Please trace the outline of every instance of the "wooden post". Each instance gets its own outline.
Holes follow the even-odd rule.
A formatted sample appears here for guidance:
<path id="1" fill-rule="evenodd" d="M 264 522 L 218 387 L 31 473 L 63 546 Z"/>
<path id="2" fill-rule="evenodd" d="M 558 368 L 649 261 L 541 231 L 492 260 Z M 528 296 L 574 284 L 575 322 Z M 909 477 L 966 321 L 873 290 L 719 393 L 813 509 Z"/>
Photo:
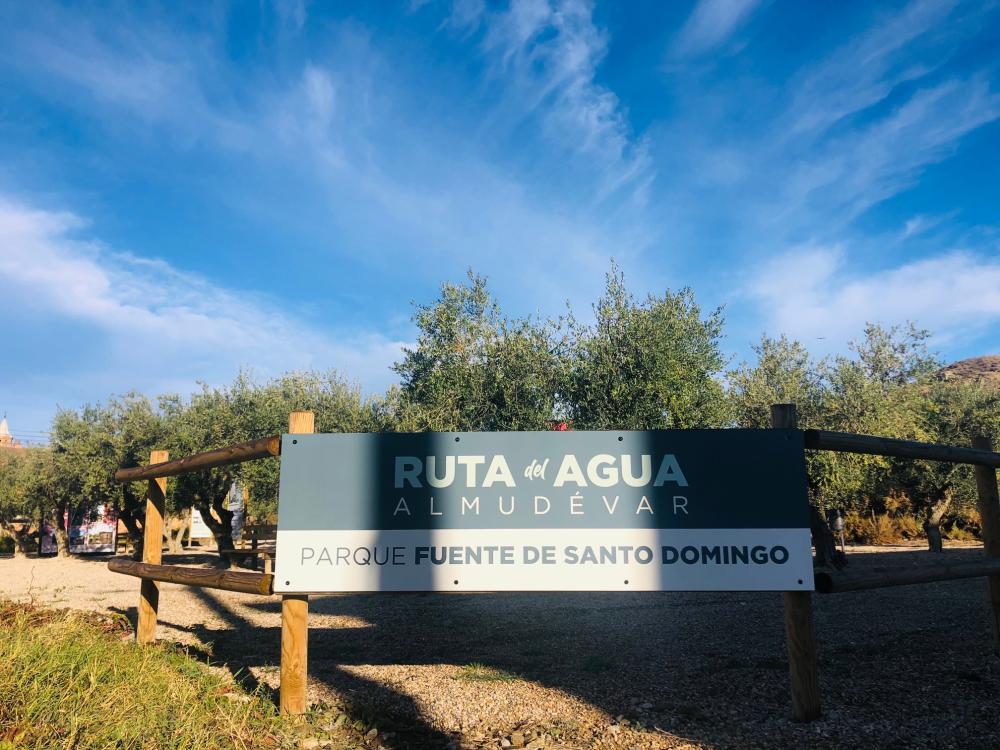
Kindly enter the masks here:
<path id="1" fill-rule="evenodd" d="M 302 714 L 307 710 L 308 652 L 308 595 L 282 595 L 281 640 L 280 703 L 280 711 L 285 714 Z M 289 415 L 289 434 L 314 433 L 314 413 L 306 411 L 296 411 Z"/>
<path id="2" fill-rule="evenodd" d="M 789 591 L 783 593 L 787 650 L 788 654 L 792 705 L 795 720 L 809 722 L 820 717 L 820 700 L 818 680 L 818 668 L 812 609 L 812 593 L 808 591 Z M 776 404 L 771 407 L 772 427 L 777 428 L 796 428 L 798 423 L 795 404 Z"/>
<path id="3" fill-rule="evenodd" d="M 976 464 L 974 468 L 978 495 L 978 507 L 981 518 L 981 525 L 985 554 L 991 558 L 1000 558 L 1000 495 L 998 491 L 996 468 Z M 991 575 L 987 577 L 988 593 L 991 606 L 991 616 L 994 638 L 994 653 L 1000 656 L 1000 575 Z M 990 437 L 978 436 L 973 439 L 973 448 L 990 451 L 993 449 Z"/>
<path id="4" fill-rule="evenodd" d="M 160 564 L 161 558 L 163 523 L 165 504 L 166 478 L 148 480 L 145 512 L 143 524 L 144 539 L 143 544 L 143 562 L 155 564 Z M 142 579 L 136 634 L 137 642 L 145 644 L 153 642 L 155 638 L 158 608 L 159 585 L 155 580 Z M 168 461 L 168 451 L 151 451 L 150 464 Z"/>

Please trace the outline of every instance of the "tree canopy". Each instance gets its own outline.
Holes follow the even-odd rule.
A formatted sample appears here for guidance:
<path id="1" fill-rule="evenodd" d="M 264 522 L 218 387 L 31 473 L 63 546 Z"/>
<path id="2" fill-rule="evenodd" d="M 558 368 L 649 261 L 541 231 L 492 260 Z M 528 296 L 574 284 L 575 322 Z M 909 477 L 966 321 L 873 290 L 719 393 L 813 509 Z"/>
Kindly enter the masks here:
<path id="1" fill-rule="evenodd" d="M 151 449 L 165 449 L 177 457 L 286 431 L 289 411 L 313 410 L 319 432 L 546 430 L 563 421 L 576 430 L 728 427 L 769 428 L 771 404 L 795 402 L 802 426 L 958 445 L 967 444 L 972 433 L 1000 437 L 1000 393 L 994 385 L 940 378 L 941 361 L 928 349 L 929 333 L 914 326 L 867 325 L 845 355 L 815 358 L 802 343 L 782 335 L 762 337 L 752 348 L 753 358 L 729 368 L 722 350 L 724 323 L 722 309 L 704 310 L 691 289 L 668 290 L 639 299 L 629 292 L 621 269 L 613 264 L 590 315 L 580 317 L 571 310 L 560 318 L 507 315 L 482 276 L 470 272 L 463 283 L 444 283 L 434 301 L 414 307 L 415 341 L 393 366 L 401 381 L 383 394 L 368 395 L 338 372 L 296 372 L 261 381 L 242 371 L 229 385 L 203 385 L 193 394 L 125 394 L 55 414 L 50 448 L 0 453 L 0 526 L 9 530 L 14 516 L 60 519 L 68 508 L 110 502 L 137 542 L 140 538 L 145 485 L 114 483 L 115 469 L 147 463 Z M 887 524 L 900 533 L 922 532 L 939 541 L 941 533 L 975 533 L 977 528 L 971 472 L 965 467 L 846 454 L 809 453 L 810 498 L 819 512 L 844 511 L 856 536 L 874 539 Z M 249 496 L 249 514 L 259 520 L 273 520 L 277 512 L 277 460 L 263 460 L 179 477 L 168 482 L 168 512 L 176 515 L 197 507 L 223 548 L 232 544 L 227 494 L 235 481 Z"/>

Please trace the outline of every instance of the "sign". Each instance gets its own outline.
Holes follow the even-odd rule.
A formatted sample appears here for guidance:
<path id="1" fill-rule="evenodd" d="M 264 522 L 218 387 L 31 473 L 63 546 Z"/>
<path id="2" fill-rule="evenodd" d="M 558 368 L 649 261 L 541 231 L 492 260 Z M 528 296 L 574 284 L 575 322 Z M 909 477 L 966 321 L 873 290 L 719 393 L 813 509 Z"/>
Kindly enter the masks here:
<path id="1" fill-rule="evenodd" d="M 69 551 L 74 554 L 97 553 L 114 553 L 116 549 L 117 535 L 117 518 L 114 508 L 108 504 L 92 506 L 81 506 L 76 508 L 71 518 L 68 510 L 66 519 L 69 542 Z"/>
<path id="2" fill-rule="evenodd" d="M 283 435 L 282 441 L 275 591 L 287 593 L 412 591 L 812 590 L 813 582 L 803 438 L 796 430 L 672 430 L 639 432 L 560 432 Z"/>
<path id="3" fill-rule="evenodd" d="M 213 540 L 214 536 L 211 530 L 204 520 L 199 509 L 191 508 L 191 523 L 189 535 L 190 540 L 200 539 L 201 540 Z"/>
<path id="4" fill-rule="evenodd" d="M 41 526 L 40 532 L 39 551 L 39 555 L 44 555 L 57 554 L 58 548 L 55 529 L 45 520 Z"/>

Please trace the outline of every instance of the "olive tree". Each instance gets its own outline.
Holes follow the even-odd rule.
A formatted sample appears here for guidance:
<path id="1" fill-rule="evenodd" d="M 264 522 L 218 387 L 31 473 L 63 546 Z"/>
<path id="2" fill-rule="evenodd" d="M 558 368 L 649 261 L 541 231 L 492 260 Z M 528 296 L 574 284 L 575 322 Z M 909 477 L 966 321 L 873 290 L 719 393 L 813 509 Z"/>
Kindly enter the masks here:
<path id="1" fill-rule="evenodd" d="M 994 388 L 988 388 L 978 383 L 937 381 L 908 388 L 908 406 L 918 417 L 917 427 L 912 436 L 916 440 L 949 445 L 968 445 L 974 435 L 996 436 L 1000 422 L 1000 393 Z M 943 552 L 941 522 L 957 503 L 969 505 L 975 503 L 976 494 L 971 466 L 961 464 L 925 461 L 894 461 L 887 481 L 900 489 L 910 501 L 912 513 L 922 518 L 929 549 L 934 552 Z"/>
<path id="2" fill-rule="evenodd" d="M 0 451 L 0 528 L 14 540 L 14 557 L 23 557 L 27 555 L 30 523 L 39 517 L 38 501 L 31 488 L 31 471 L 37 449 L 26 451 Z"/>
<path id="3" fill-rule="evenodd" d="M 780 403 L 792 403 L 796 405 L 801 427 L 815 426 L 820 418 L 823 401 L 823 377 L 820 364 L 815 362 L 801 343 L 783 335 L 778 338 L 764 336 L 752 348 L 757 360 L 752 364 L 744 362 L 727 375 L 727 393 L 732 418 L 736 426 L 747 428 L 766 428 L 771 426 L 770 406 Z"/>
<path id="4" fill-rule="evenodd" d="M 174 395 L 161 397 L 160 405 L 165 421 L 166 441 L 173 456 L 186 456 L 287 431 L 289 412 L 308 409 L 316 414 L 316 429 L 321 432 L 368 431 L 377 425 L 375 402 L 365 402 L 359 389 L 332 372 L 325 373 L 291 373 L 262 384 L 256 383 L 248 373 L 241 373 L 229 387 L 211 387 L 207 385 L 187 399 Z M 234 548 L 232 521 L 235 513 L 225 503 L 234 482 L 245 488 L 247 510 L 258 519 L 272 518 L 277 510 L 278 463 L 274 458 L 182 474 L 172 481 L 177 505 L 196 508 L 213 534 L 224 566 L 228 558 L 223 553 Z"/>
<path id="5" fill-rule="evenodd" d="M 136 556 L 141 556 L 143 537 L 142 525 L 145 511 L 145 482 L 119 484 L 113 478 L 118 468 L 148 464 L 151 450 L 164 447 L 164 427 L 161 417 L 148 398 L 135 392 L 118 397 L 113 397 L 105 404 L 89 404 L 78 410 L 60 409 L 54 418 L 51 443 L 60 491 L 58 503 L 60 515 L 76 505 L 111 504 L 134 544 Z M 168 492 L 168 505 L 172 499 Z"/>
<path id="6" fill-rule="evenodd" d="M 317 432 L 333 433 L 377 431 L 389 427 L 383 400 L 379 398 L 364 399 L 359 386 L 349 382 L 335 371 L 323 372 L 293 372 L 260 384 L 254 382 L 246 373 L 242 373 L 227 391 L 243 439 L 250 440 L 287 431 L 289 412 L 307 410 L 315 414 Z M 278 459 L 266 459 L 243 464 L 236 470 L 249 498 L 248 509 L 257 519 L 271 519 L 277 513 Z"/>
<path id="7" fill-rule="evenodd" d="M 727 409 L 721 378 L 725 360 L 720 348 L 723 324 L 721 308 L 703 314 L 692 290 L 669 291 L 638 301 L 625 287 L 624 276 L 615 265 L 607 275 L 605 292 L 594 306 L 595 323 L 582 324 L 570 318 L 569 346 L 570 366 L 565 398 L 576 429 L 630 429 L 719 427 L 727 422 Z"/>
<path id="8" fill-rule="evenodd" d="M 489 291 L 485 278 L 470 272 L 467 285 L 443 284 L 439 296 L 432 304 L 417 307 L 413 319 L 419 331 L 416 347 L 404 349 L 403 359 L 393 367 L 402 380 L 399 393 L 389 393 L 395 402 L 398 425 L 404 429 L 453 431 L 546 430 L 555 414 L 562 366 L 555 326 L 525 318 L 507 318 Z"/>

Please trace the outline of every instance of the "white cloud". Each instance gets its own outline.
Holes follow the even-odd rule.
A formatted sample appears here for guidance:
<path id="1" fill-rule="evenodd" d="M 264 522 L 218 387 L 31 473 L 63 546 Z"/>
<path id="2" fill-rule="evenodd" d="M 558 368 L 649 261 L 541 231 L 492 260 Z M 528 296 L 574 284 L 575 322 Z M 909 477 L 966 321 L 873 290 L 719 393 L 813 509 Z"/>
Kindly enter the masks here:
<path id="1" fill-rule="evenodd" d="M 958 213 L 958 211 L 952 211 L 945 214 L 936 215 L 918 214 L 906 220 L 902 230 L 899 235 L 899 240 L 903 241 L 926 234 L 948 220 L 953 219 Z"/>
<path id="2" fill-rule="evenodd" d="M 761 3 L 761 0 L 699 0 L 697 4 L 675 38 L 671 51 L 673 56 L 677 58 L 704 54 L 716 48 L 730 38 L 740 25 L 744 23 Z"/>
<path id="3" fill-rule="evenodd" d="M 608 36 L 593 23 L 591 3 L 579 0 L 512 0 L 509 10 L 487 16 L 484 49 L 494 68 L 493 75 L 501 80 L 506 93 L 501 110 L 506 118 L 516 111 L 523 117 L 540 116 L 550 144 L 559 150 L 596 160 L 594 172 L 600 175 L 596 197 L 600 201 L 623 190 L 642 205 L 655 174 L 646 141 L 635 137 L 617 94 L 596 82 L 597 69 L 607 52 Z"/>
<path id="4" fill-rule="evenodd" d="M 790 133 L 818 136 L 842 119 L 871 107 L 884 99 L 900 84 L 918 79 L 930 73 L 937 66 L 915 63 L 915 45 L 940 31 L 955 5 L 954 0 L 915 0 L 893 15 L 878 16 L 872 26 L 829 54 L 823 61 L 807 68 L 799 78 L 793 81 L 795 96 L 787 119 Z"/>
<path id="5" fill-rule="evenodd" d="M 1000 260 L 961 251 L 951 252 L 863 275 L 848 269 L 846 251 L 841 247 L 807 247 L 792 251 L 767 263 L 744 289 L 744 293 L 757 302 L 766 320 L 766 330 L 788 334 L 812 346 L 817 339 L 824 338 L 835 350 L 859 334 L 866 322 L 893 324 L 912 321 L 932 331 L 938 344 L 947 341 L 969 341 L 1000 320 Z"/>
<path id="6" fill-rule="evenodd" d="M 552 311 L 577 289 L 585 296 L 598 287 L 611 253 L 627 261 L 649 237 L 638 208 L 627 215 L 594 211 L 587 196 L 617 210 L 612 194 L 641 203 L 653 175 L 644 143 L 633 138 L 616 96 L 593 81 L 608 40 L 593 24 L 588 4 L 571 1 L 548 4 L 521 0 L 500 14 L 484 13 L 475 2 L 455 6 L 466 22 L 485 25 L 482 50 L 490 59 L 505 101 L 493 97 L 483 104 L 496 113 L 509 108 L 523 118 L 535 113 L 543 122 L 542 135 L 517 144 L 519 152 L 542 143 L 546 152 L 542 174 L 524 174 L 493 147 L 518 128 L 518 122 L 495 122 L 477 131 L 467 125 L 449 126 L 455 111 L 431 114 L 425 109 L 410 110 L 414 93 L 403 86 L 396 61 L 357 24 L 331 25 L 328 49 L 277 78 L 249 76 L 229 67 L 211 41 L 178 33 L 158 35 L 148 24 L 97 30 L 84 19 L 67 15 L 57 27 L 74 29 L 56 44 L 37 28 L 16 35 L 24 63 L 49 91 L 66 92 L 60 104 L 98 112 L 134 137 L 136 121 L 145 137 L 165 137 L 183 154 L 193 146 L 224 158 L 237 154 L 250 168 L 290 185 L 284 204 L 261 200 L 249 182 L 233 184 L 210 199 L 299 232 L 308 223 L 313 234 L 346 238 L 326 246 L 350 256 L 336 261 L 398 268 L 402 257 L 430 282 L 459 276 L 470 265 L 491 273 L 499 290 L 517 298 L 534 297 Z M 583 200 L 535 183 L 572 162 L 581 167 L 572 184 Z M 314 211 L 305 218 L 298 197 Z M 561 262 L 572 253 L 574 264 Z"/>
<path id="7" fill-rule="evenodd" d="M 833 211 L 852 218 L 872 206 L 914 185 L 923 169 L 953 154 L 959 140 L 972 131 L 1000 117 L 1000 94 L 993 93 L 985 80 L 952 80 L 916 92 L 906 101 L 884 117 L 839 138 L 829 140 L 818 148 L 816 154 L 793 171 L 788 180 L 786 194 L 792 205 L 818 200 L 827 212 Z"/>
<path id="8" fill-rule="evenodd" d="M 276 305 L 255 294 L 219 287 L 198 276 L 181 271 L 165 262 L 112 251 L 95 242 L 75 239 L 85 223 L 73 215 L 34 209 L 0 198 L 0 295 L 23 315 L 45 316 L 72 325 L 86 324 L 94 345 L 112 352 L 113 359 L 102 368 L 102 380 L 117 379 L 113 387 L 121 391 L 135 387 L 157 390 L 167 383 L 229 380 L 242 365 L 269 376 L 296 369 L 337 369 L 375 391 L 394 379 L 388 368 L 405 344 L 374 332 L 322 332 L 281 312 Z M 68 377 L 86 380 L 88 372 L 72 372 Z"/>

